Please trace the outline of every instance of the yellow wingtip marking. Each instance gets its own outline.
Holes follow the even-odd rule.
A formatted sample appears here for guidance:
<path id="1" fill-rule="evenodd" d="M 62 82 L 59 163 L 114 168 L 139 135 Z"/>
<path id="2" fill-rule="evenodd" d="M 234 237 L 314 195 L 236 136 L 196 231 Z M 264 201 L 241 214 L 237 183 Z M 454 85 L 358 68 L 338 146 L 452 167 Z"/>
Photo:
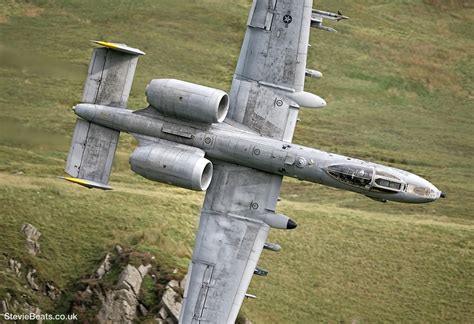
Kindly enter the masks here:
<path id="1" fill-rule="evenodd" d="M 114 48 L 118 48 L 120 47 L 116 45 L 118 44 L 102 41 L 97 41 L 96 43 L 103 46 Z"/>
<path id="2" fill-rule="evenodd" d="M 138 49 L 130 47 L 128 45 L 121 43 L 116 43 L 104 41 L 91 40 L 93 43 L 109 48 L 131 54 L 140 55 L 144 55 L 146 54 L 142 51 Z"/>
<path id="3" fill-rule="evenodd" d="M 70 182 L 75 183 L 88 188 L 95 188 L 105 190 L 112 190 L 112 187 L 108 186 L 108 185 L 92 181 L 81 179 L 73 177 L 60 177 L 63 179 Z"/>
<path id="4" fill-rule="evenodd" d="M 65 180 L 75 183 L 83 185 L 89 185 L 87 181 L 81 179 L 70 177 L 64 177 Z"/>

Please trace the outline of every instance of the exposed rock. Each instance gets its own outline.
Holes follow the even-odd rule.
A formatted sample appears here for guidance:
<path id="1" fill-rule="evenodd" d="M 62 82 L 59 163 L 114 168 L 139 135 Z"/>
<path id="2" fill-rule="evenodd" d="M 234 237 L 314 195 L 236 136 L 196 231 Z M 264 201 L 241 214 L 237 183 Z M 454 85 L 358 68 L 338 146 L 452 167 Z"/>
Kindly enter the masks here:
<path id="1" fill-rule="evenodd" d="M 19 305 L 18 301 L 14 299 L 13 299 L 11 303 L 12 309 L 16 310 L 17 308 L 18 310 Z"/>
<path id="2" fill-rule="evenodd" d="M 37 241 L 41 235 L 37 228 L 30 224 L 27 223 L 22 226 L 21 230 L 26 237 L 26 246 L 28 253 L 29 253 L 36 256 L 40 251 L 40 245 Z"/>
<path id="3" fill-rule="evenodd" d="M 247 318 L 245 318 L 245 320 L 244 324 L 252 324 L 252 322 Z"/>
<path id="4" fill-rule="evenodd" d="M 33 290 L 39 290 L 39 288 L 38 284 L 36 284 L 34 276 L 35 272 L 36 274 L 36 269 L 33 269 L 33 268 L 28 271 L 26 278 L 30 286 Z"/>
<path id="5" fill-rule="evenodd" d="M 98 279 L 102 279 L 102 278 L 111 268 L 111 263 L 110 261 L 111 257 L 109 253 L 107 253 L 104 259 L 101 263 L 99 267 L 96 271 L 93 277 Z"/>
<path id="6" fill-rule="evenodd" d="M 60 290 L 50 283 L 48 282 L 46 282 L 45 287 L 45 294 L 53 300 L 55 300 L 59 297 L 61 293 Z"/>
<path id="7" fill-rule="evenodd" d="M 24 302 L 22 306 L 22 312 L 30 314 L 41 315 L 42 313 L 41 309 L 35 306 L 31 305 L 26 302 Z M 40 319 L 35 322 L 41 324 L 42 322 L 42 320 Z"/>
<path id="8" fill-rule="evenodd" d="M 103 297 L 99 292 L 98 294 L 102 303 L 102 307 L 97 315 L 97 319 L 99 323 L 132 323 L 136 318 L 136 312 L 138 301 L 134 292 L 130 289 L 122 289 L 118 290 L 108 290 Z"/>
<path id="9" fill-rule="evenodd" d="M 168 313 L 164 307 L 161 307 L 158 314 L 160 315 L 158 316 L 162 319 L 166 319 L 168 317 Z"/>
<path id="10" fill-rule="evenodd" d="M 182 290 L 184 291 L 184 290 L 186 286 L 186 284 L 188 277 L 187 273 L 184 278 L 181 280 L 180 285 L 179 285 Z"/>
<path id="11" fill-rule="evenodd" d="M 0 313 L 6 313 L 8 310 L 8 303 L 6 299 L 3 299 L 0 303 Z"/>
<path id="12" fill-rule="evenodd" d="M 179 289 L 180 287 L 180 283 L 176 280 L 172 280 L 168 282 L 167 287 L 170 287 L 174 289 Z"/>
<path id="13" fill-rule="evenodd" d="M 148 310 L 143 304 L 139 304 L 138 306 L 140 313 L 142 316 L 146 316 L 148 314 Z"/>
<path id="14" fill-rule="evenodd" d="M 178 320 L 176 320 L 171 316 L 167 318 L 166 321 L 167 324 L 177 324 L 178 322 Z"/>
<path id="15" fill-rule="evenodd" d="M 9 310 L 10 306 L 9 304 L 11 300 L 11 297 L 9 293 L 7 293 L 6 296 L 6 298 L 1 300 L 0 303 L 0 313 L 5 313 Z"/>
<path id="16" fill-rule="evenodd" d="M 19 278 L 21 274 L 20 268 L 21 270 L 21 263 L 13 259 L 9 259 L 9 266 L 11 271 L 15 273 Z"/>
<path id="17" fill-rule="evenodd" d="M 120 289 L 126 289 L 131 288 L 135 295 L 138 295 L 141 285 L 142 281 L 142 277 L 138 269 L 131 265 L 127 265 L 125 269 L 122 271 L 120 275 L 117 283 L 117 287 Z"/>
<path id="18" fill-rule="evenodd" d="M 140 265 L 138 268 L 138 270 L 142 278 L 144 278 L 148 272 L 151 268 L 152 267 L 151 264 L 147 264 L 149 265 L 144 266 L 146 265 Z"/>
<path id="19" fill-rule="evenodd" d="M 169 314 L 178 322 L 181 309 L 181 304 L 182 296 L 173 289 L 172 287 L 179 288 L 179 283 L 175 280 L 171 280 L 168 284 L 162 297 L 162 302 Z"/>
<path id="20" fill-rule="evenodd" d="M 181 307 L 182 293 L 186 285 L 187 276 L 180 281 L 176 280 L 170 280 L 162 291 L 161 280 L 158 284 L 158 278 L 163 278 L 153 271 L 150 262 L 154 257 L 146 253 L 142 253 L 128 249 L 123 249 L 120 245 L 115 245 L 115 252 L 107 253 L 95 273 L 83 282 L 87 284 L 85 288 L 78 293 L 72 307 L 72 311 L 79 314 L 81 320 L 90 322 L 107 323 L 132 323 L 146 319 L 146 320 L 161 324 L 178 323 Z M 139 299 L 141 286 L 144 279 L 150 272 L 155 285 L 156 294 L 163 293 L 159 305 L 151 305 L 147 303 L 148 299 L 143 299 L 144 305 Z M 104 280 L 105 276 L 111 269 L 126 264 L 119 275 L 115 286 L 111 287 L 109 280 Z M 131 264 L 141 264 L 135 267 Z M 177 269 L 173 273 L 178 273 Z"/>
<path id="21" fill-rule="evenodd" d="M 105 292 L 105 295 L 96 291 L 102 303 L 102 307 L 97 316 L 98 323 L 131 323 L 136 319 L 137 313 L 137 308 L 143 316 L 147 316 L 148 312 L 145 306 L 139 303 L 137 295 L 138 296 L 142 282 L 143 276 L 145 276 L 151 267 L 152 266 L 140 266 L 139 269 L 129 264 L 124 269 L 119 276 L 115 290 L 110 290 Z"/>
<path id="22" fill-rule="evenodd" d="M 82 292 L 80 294 L 83 299 L 88 300 L 92 297 L 93 293 L 93 292 L 90 286 L 86 286 L 88 287 Z"/>

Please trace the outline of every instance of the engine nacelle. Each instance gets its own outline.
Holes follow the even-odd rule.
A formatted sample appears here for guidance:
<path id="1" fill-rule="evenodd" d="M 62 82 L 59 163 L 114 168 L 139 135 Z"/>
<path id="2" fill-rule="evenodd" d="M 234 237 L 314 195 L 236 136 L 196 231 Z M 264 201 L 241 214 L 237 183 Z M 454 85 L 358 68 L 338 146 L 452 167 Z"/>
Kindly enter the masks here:
<path id="1" fill-rule="evenodd" d="M 146 90 L 146 94 L 148 103 L 164 115 L 180 119 L 184 119 L 208 124 L 222 122 L 226 117 L 229 107 L 229 96 L 224 91 L 191 83 L 173 79 L 156 79 L 151 81 Z"/>
<path id="2" fill-rule="evenodd" d="M 129 160 L 132 170 L 138 174 L 150 180 L 166 183 L 181 187 L 198 191 L 203 191 L 207 189 L 212 179 L 213 167 L 212 163 L 204 157 L 204 151 L 200 155 L 198 150 L 198 152 L 176 147 L 162 143 L 138 147 L 132 154 Z"/>

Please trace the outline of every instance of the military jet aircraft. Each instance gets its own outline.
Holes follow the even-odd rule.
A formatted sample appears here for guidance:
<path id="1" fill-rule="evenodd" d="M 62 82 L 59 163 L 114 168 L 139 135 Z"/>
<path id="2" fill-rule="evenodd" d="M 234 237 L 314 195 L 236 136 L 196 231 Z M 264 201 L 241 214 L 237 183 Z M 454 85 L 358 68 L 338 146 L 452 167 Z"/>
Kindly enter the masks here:
<path id="1" fill-rule="evenodd" d="M 437 200 L 445 195 L 428 181 L 410 172 L 291 143 L 300 108 L 323 108 L 327 103 L 319 96 L 304 91 L 305 76 L 322 77 L 320 72 L 306 68 L 309 35 L 311 27 L 321 28 L 322 18 L 345 19 L 343 15 L 312 10 L 312 0 L 254 0 L 247 23 L 245 36 L 233 80 L 230 95 L 220 90 L 175 79 L 154 79 L 147 85 L 146 96 L 149 106 L 136 112 L 126 109 L 129 94 L 138 58 L 143 52 L 124 44 L 96 42 L 100 47 L 94 49 L 81 102 L 73 108 L 78 117 L 65 170 L 70 176 L 65 179 L 90 188 L 111 189 L 108 182 L 120 132 L 129 132 L 139 141 L 129 160 L 132 171 L 148 179 L 194 190 L 206 192 L 185 291 L 180 323 L 234 323 L 245 297 L 255 298 L 246 292 L 253 275 L 267 275 L 269 271 L 256 267 L 262 250 L 279 251 L 281 246 L 266 241 L 270 228 L 286 230 L 296 228 L 296 223 L 287 216 L 277 213 L 276 206 L 283 177 L 287 176 L 359 193 L 378 201 L 394 201 L 408 203 L 424 203 Z"/>

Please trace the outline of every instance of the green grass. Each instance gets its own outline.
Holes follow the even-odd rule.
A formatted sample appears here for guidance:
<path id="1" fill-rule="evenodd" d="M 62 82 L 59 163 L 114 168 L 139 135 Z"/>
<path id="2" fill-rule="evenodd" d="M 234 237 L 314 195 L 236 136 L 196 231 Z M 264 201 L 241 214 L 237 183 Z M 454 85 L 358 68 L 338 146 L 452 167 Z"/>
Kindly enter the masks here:
<path id="1" fill-rule="evenodd" d="M 474 318 L 474 188 L 472 175 L 474 150 L 473 106 L 474 92 L 474 13 L 466 1 L 366 1 L 316 2 L 315 7 L 325 10 L 341 10 L 352 19 L 332 25 L 340 31 L 337 35 L 312 30 L 308 67 L 323 71 L 323 80 L 306 80 L 306 90 L 327 98 L 328 106 L 321 110 L 302 110 L 294 142 L 399 167 L 424 176 L 449 195 L 448 199 L 426 205 L 380 204 L 359 195 L 294 180 L 284 181 L 278 210 L 294 218 L 300 226 L 292 232 L 272 231 L 270 237 L 284 247 L 280 253 L 263 252 L 260 263 L 272 273 L 266 278 L 254 278 L 249 291 L 260 298 L 244 302 L 243 311 L 256 323 L 369 322 L 471 322 Z M 75 119 L 70 107 L 80 100 L 91 52 L 90 39 L 122 41 L 147 53 L 139 62 L 129 104 L 134 109 L 145 106 L 144 89 L 150 79 L 172 77 L 228 90 L 244 33 L 250 1 L 128 1 L 5 1 L 0 6 L 0 224 L 0 299 L 8 291 L 52 312 L 65 310 L 81 278 L 94 270 L 106 251 L 118 244 L 153 254 L 162 268 L 185 270 L 190 258 L 203 194 L 146 181 L 130 172 L 127 160 L 135 145 L 131 137 L 123 133 L 111 180 L 113 192 L 99 192 L 79 188 L 60 181 Z M 56 303 L 24 287 L 24 278 L 17 279 L 5 269 L 10 256 L 38 269 L 38 281 L 51 281 L 65 292 L 62 300 Z M 26 221 L 41 229 L 41 253 L 37 258 L 26 255 L 20 229 Z M 149 302 L 154 300 L 147 285 L 144 298 Z"/>

